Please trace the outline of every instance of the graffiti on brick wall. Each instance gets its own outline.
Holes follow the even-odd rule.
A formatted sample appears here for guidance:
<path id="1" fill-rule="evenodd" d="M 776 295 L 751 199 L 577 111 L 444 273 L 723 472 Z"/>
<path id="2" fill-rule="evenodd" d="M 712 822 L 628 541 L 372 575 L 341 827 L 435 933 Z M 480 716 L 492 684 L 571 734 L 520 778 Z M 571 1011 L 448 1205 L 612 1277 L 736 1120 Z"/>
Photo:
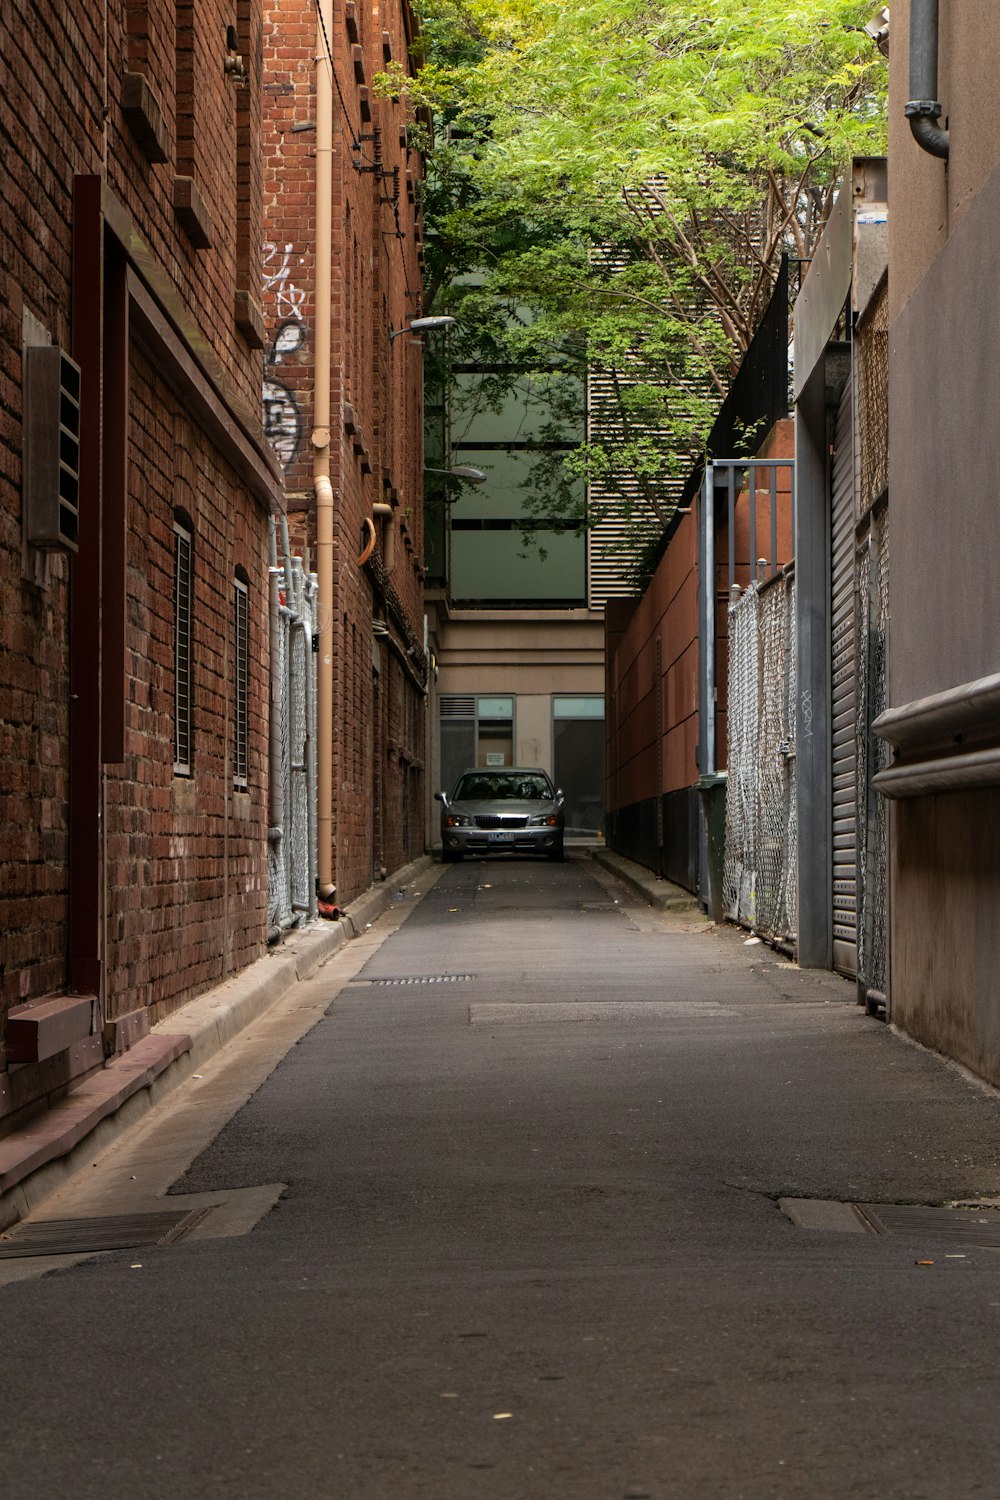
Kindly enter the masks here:
<path id="1" fill-rule="evenodd" d="M 301 438 L 302 424 L 301 412 L 295 395 L 280 381 L 266 375 L 263 384 L 263 422 L 265 434 L 275 451 L 283 469 L 287 469 L 296 456 Z"/>
<path id="2" fill-rule="evenodd" d="M 263 247 L 263 288 L 266 299 L 273 300 L 278 326 L 266 360 L 263 387 L 263 416 L 265 433 L 276 453 L 283 468 L 287 470 L 297 455 L 302 435 L 302 414 L 296 394 L 281 377 L 277 367 L 300 350 L 306 341 L 306 328 L 303 309 L 306 293 L 293 280 L 294 248 L 292 242 L 281 245 L 266 241 Z"/>
<path id="3" fill-rule="evenodd" d="M 289 317 L 302 322 L 305 290 L 297 286 L 293 279 L 294 246 L 292 242 L 280 246 L 274 242 L 265 242 L 263 246 L 263 284 L 265 295 L 270 294 L 274 298 L 277 319 L 282 320 Z"/>

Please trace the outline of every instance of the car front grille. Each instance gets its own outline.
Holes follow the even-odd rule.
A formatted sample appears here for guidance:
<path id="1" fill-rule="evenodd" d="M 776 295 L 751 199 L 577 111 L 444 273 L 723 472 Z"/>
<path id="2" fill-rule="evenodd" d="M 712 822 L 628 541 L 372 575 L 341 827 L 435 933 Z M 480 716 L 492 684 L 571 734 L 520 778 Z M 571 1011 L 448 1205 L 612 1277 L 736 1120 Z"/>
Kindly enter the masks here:
<path id="1" fill-rule="evenodd" d="M 528 826 L 528 820 L 526 816 L 516 816 L 502 817 L 498 815 L 484 815 L 475 817 L 475 826 L 480 829 L 487 830 L 501 829 L 508 830 L 522 829 Z"/>

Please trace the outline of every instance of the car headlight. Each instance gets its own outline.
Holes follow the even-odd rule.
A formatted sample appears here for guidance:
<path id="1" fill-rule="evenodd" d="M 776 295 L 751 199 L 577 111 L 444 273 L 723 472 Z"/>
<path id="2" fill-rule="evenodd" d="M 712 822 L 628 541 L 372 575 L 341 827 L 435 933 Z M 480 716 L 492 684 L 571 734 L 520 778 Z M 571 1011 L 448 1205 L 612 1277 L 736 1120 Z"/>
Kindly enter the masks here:
<path id="1" fill-rule="evenodd" d="M 467 827 L 472 826 L 472 820 L 470 816 L 459 814 L 451 813 L 446 816 L 446 826 L 451 827 Z"/>
<path id="2" fill-rule="evenodd" d="M 558 825 L 558 815 L 550 813 L 532 816 L 529 821 L 529 826 L 547 826 L 554 827 Z"/>

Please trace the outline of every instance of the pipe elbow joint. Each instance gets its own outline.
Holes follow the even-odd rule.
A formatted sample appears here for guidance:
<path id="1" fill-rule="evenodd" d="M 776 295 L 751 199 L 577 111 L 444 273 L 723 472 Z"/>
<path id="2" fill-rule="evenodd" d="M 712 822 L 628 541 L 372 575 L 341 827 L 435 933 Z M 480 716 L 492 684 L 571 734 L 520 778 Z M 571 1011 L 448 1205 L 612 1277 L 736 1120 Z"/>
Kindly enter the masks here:
<path id="1" fill-rule="evenodd" d="M 911 132 L 918 145 L 929 154 L 943 160 L 948 160 L 950 147 L 949 132 L 938 123 L 943 108 L 938 101 L 926 100 L 911 100 L 906 103 L 904 112 L 910 123 Z"/>

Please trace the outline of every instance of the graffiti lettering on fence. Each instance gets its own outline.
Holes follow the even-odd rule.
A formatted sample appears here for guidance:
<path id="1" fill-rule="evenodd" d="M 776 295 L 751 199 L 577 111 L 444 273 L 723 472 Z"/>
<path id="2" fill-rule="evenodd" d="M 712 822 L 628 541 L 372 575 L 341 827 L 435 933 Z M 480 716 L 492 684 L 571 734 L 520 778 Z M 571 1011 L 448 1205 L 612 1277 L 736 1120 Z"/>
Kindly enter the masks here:
<path id="1" fill-rule="evenodd" d="M 281 246 L 274 242 L 264 242 L 262 263 L 264 292 L 273 294 L 278 318 L 291 317 L 301 321 L 306 292 L 295 284 L 292 278 L 293 244 L 287 243 Z"/>

